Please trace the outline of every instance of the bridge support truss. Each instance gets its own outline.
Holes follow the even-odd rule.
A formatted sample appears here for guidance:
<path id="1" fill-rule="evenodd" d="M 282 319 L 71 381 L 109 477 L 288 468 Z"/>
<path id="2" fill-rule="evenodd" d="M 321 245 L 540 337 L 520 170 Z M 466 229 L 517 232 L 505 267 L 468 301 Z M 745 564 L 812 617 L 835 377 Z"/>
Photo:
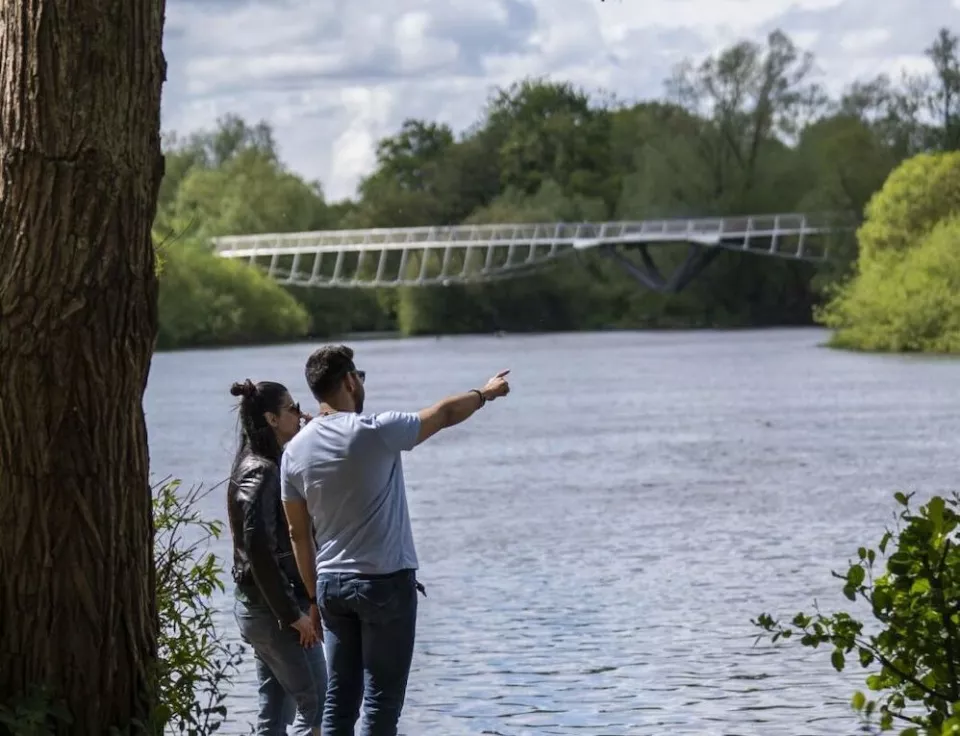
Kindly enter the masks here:
<path id="1" fill-rule="evenodd" d="M 687 256 L 668 278 L 664 277 L 652 257 L 647 244 L 640 244 L 635 247 L 641 257 L 642 265 L 638 264 L 614 246 L 603 246 L 598 249 L 599 253 L 613 260 L 640 284 L 653 291 L 668 294 L 675 294 L 681 292 L 723 252 L 720 248 L 705 248 L 699 245 L 687 244 Z"/>

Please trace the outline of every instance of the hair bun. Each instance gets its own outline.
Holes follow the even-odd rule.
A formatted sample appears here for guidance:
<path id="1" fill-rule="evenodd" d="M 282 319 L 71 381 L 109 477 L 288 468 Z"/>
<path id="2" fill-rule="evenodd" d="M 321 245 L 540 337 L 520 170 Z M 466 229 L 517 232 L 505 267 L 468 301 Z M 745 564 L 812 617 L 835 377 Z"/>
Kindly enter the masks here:
<path id="1" fill-rule="evenodd" d="M 243 382 L 237 382 L 233 383 L 230 389 L 231 396 L 241 397 L 249 398 L 255 395 L 257 391 L 256 386 L 250 379 L 247 379 Z"/>

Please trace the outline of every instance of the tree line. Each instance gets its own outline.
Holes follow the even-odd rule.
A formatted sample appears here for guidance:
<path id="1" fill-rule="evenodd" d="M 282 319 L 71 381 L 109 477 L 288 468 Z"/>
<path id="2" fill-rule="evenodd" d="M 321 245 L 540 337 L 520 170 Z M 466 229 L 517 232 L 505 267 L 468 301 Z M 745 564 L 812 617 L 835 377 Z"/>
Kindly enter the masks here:
<path id="1" fill-rule="evenodd" d="M 275 287 L 242 265 L 213 260 L 207 242 L 215 235 L 470 223 L 580 221 L 835 211 L 859 215 L 897 165 L 921 152 L 953 149 L 960 145 L 958 39 L 944 28 L 926 49 L 932 73 L 860 80 L 832 98 L 814 73 L 815 59 L 783 32 L 775 31 L 762 42 L 744 40 L 702 61 L 681 63 L 666 81 L 664 99 L 626 103 L 611 95 L 592 95 L 568 83 L 527 78 L 492 94 L 475 125 L 459 136 L 443 123 L 410 119 L 377 146 L 377 167 L 361 181 L 356 198 L 328 203 L 319 182 L 305 182 L 281 162 L 270 126 L 227 116 L 213 129 L 165 139 L 166 167 L 154 230 L 162 262 L 159 347 L 288 339 L 351 332 L 397 330 L 405 334 L 616 328 L 808 324 L 828 289 L 851 276 L 858 251 L 855 238 L 833 244 L 838 257 L 823 267 L 726 252 L 680 295 L 664 295 L 644 290 L 615 264 L 592 255 L 522 279 L 494 284 L 371 291 Z M 667 250 L 664 267 L 676 266 L 683 255 Z"/>

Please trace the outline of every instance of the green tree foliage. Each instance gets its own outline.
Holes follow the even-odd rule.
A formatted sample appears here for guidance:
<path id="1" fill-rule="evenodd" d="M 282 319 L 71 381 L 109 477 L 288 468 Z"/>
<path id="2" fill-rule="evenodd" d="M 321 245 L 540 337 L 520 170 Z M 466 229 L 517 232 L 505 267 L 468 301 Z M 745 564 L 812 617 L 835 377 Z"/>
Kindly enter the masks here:
<path id="1" fill-rule="evenodd" d="M 928 103 L 930 111 L 940 125 L 935 129 L 936 141 L 940 147 L 947 150 L 955 150 L 960 148 L 960 54 L 960 40 L 946 28 L 940 30 L 934 42 L 926 51 L 935 69 L 935 75 L 931 85 L 932 89 Z"/>
<path id="2" fill-rule="evenodd" d="M 404 122 L 399 133 L 380 141 L 377 151 L 377 167 L 375 172 L 361 182 L 359 207 L 340 224 L 345 227 L 365 227 L 370 222 L 385 227 L 408 227 L 422 225 L 453 224 L 454 189 L 445 186 L 450 166 L 444 161 L 454 145 L 453 133 L 448 126 L 410 119 Z"/>
<path id="3" fill-rule="evenodd" d="M 790 38 L 780 31 L 769 34 L 765 45 L 744 40 L 696 65 L 688 61 L 678 67 L 668 85 L 678 103 L 699 117 L 699 152 L 708 172 L 715 206 L 718 212 L 783 211 L 789 195 L 770 192 L 771 184 L 787 181 L 789 172 L 796 163 L 783 141 L 801 133 L 806 122 L 814 120 L 827 109 L 827 99 L 818 85 L 810 81 L 814 57 L 797 48 Z"/>
<path id="4" fill-rule="evenodd" d="M 350 228 L 693 217 L 791 212 L 843 212 L 855 222 L 890 173 L 904 160 L 919 153 L 953 147 L 957 102 L 957 40 L 943 31 L 927 51 L 933 65 L 929 77 L 875 78 L 854 84 L 837 100 L 828 99 L 814 74 L 814 59 L 778 30 L 759 42 L 743 41 L 700 61 L 680 64 L 667 82 L 664 99 L 627 104 L 557 81 L 525 79 L 492 93 L 474 126 L 459 135 L 440 122 L 410 119 L 378 145 L 375 169 L 361 181 L 356 200 L 327 204 L 319 184 L 302 181 L 280 162 L 270 127 L 227 116 L 215 129 L 169 139 L 167 168 L 156 226 L 157 239 L 167 243 L 162 346 L 268 339 L 398 329 L 406 334 L 666 326 L 735 326 L 811 323 L 813 306 L 824 295 L 832 295 L 857 272 L 858 239 L 837 235 L 830 244 L 833 259 L 822 267 L 724 251 L 683 293 L 667 296 L 646 291 L 616 262 L 596 252 L 569 258 L 554 268 L 512 281 L 481 285 L 374 291 L 282 287 L 306 310 L 310 325 L 289 317 L 290 302 L 279 298 L 263 280 L 229 288 L 240 272 L 203 260 L 196 244 L 217 235 Z M 858 244 L 871 248 L 871 227 L 891 238 L 897 228 L 916 228 L 891 201 L 882 217 L 873 203 Z M 930 212 L 940 212 L 953 191 L 949 165 L 926 173 Z M 653 257 L 667 274 L 687 257 L 683 246 L 657 245 Z M 274 310 L 255 323 L 254 310 Z M 909 211 L 922 219 L 921 207 Z"/>
<path id="5" fill-rule="evenodd" d="M 339 292 L 283 287 L 243 264 L 215 258 L 207 244 L 211 237 L 229 234 L 311 231 L 335 227 L 357 217 L 363 203 L 326 203 L 319 183 L 307 183 L 281 165 L 270 126 L 262 122 L 252 126 L 230 115 L 211 130 L 197 132 L 182 140 L 172 135 L 168 141 L 166 178 L 162 187 L 154 231 L 162 264 L 161 272 L 159 349 L 297 339 L 310 334 L 328 334 L 344 330 L 386 330 L 394 327 L 391 314 L 383 309 L 377 294 L 359 291 Z"/>
<path id="6" fill-rule="evenodd" d="M 871 199 L 866 210 L 866 220 L 858 233 L 861 267 L 882 260 L 886 253 L 903 255 L 912 248 L 944 218 L 960 210 L 960 152 L 920 154 L 904 162 L 891 174 L 875 197 Z"/>
<path id="7" fill-rule="evenodd" d="M 167 172 L 159 198 L 156 231 L 160 238 L 175 238 L 184 235 L 206 238 L 224 234 L 307 231 L 329 228 L 336 223 L 324 200 L 319 183 L 307 183 L 287 170 L 279 161 L 271 129 L 265 122 L 252 127 L 235 117 L 221 119 L 216 130 L 199 132 L 182 142 L 172 137 L 167 155 Z"/>
<path id="8" fill-rule="evenodd" d="M 954 216 L 937 224 L 930 233 L 919 238 L 919 243 L 900 257 L 888 254 L 863 265 L 858 274 L 821 313 L 820 317 L 824 324 L 837 330 L 832 341 L 838 347 L 876 351 L 958 353 L 960 349 L 960 248 L 960 217 Z"/>
<path id="9" fill-rule="evenodd" d="M 266 275 L 240 262 L 216 258 L 204 245 L 178 242 L 162 252 L 163 262 L 160 284 L 159 303 L 160 321 L 157 342 L 158 349 L 203 345 L 232 344 L 300 338 L 307 334 L 310 324 L 309 316 L 303 306 L 290 294 L 269 279 Z"/>
<path id="10" fill-rule="evenodd" d="M 960 301 L 957 297 L 960 280 L 960 250 L 956 247 L 960 230 L 960 152 L 918 154 L 901 164 L 867 205 L 865 221 L 858 231 L 859 256 L 854 277 L 835 290 L 832 298 L 816 315 L 822 323 L 836 330 L 832 341 L 836 346 L 866 350 L 895 351 L 960 352 Z"/>
<path id="11" fill-rule="evenodd" d="M 483 124 L 488 139 L 495 147 L 495 154 L 499 164 L 501 190 L 516 190 L 528 195 L 535 195 L 547 181 L 554 181 L 565 195 L 604 196 L 609 165 L 611 117 L 605 109 L 592 106 L 587 94 L 566 83 L 551 83 L 541 80 L 525 80 L 505 90 L 498 91 L 489 102 Z"/>
<path id="12" fill-rule="evenodd" d="M 753 622 L 774 640 L 797 638 L 804 647 L 829 649 L 832 666 L 841 672 L 851 663 L 872 671 L 865 680 L 871 696 L 859 691 L 853 694 L 852 704 L 867 720 L 878 720 L 882 730 L 898 729 L 901 736 L 953 736 L 960 733 L 960 550 L 958 546 L 960 496 L 935 496 L 915 510 L 910 504 L 912 495 L 898 493 L 894 495 L 901 508 L 895 528 L 887 529 L 876 548 L 860 547 L 845 573 L 832 573 L 843 582 L 843 594 L 851 601 L 864 603 L 874 618 L 870 626 L 849 612 L 823 613 L 798 613 L 786 624 L 769 614 L 762 614 Z"/>
<path id="13" fill-rule="evenodd" d="M 159 664 L 156 675 L 158 709 L 154 716 L 155 732 L 188 734 L 192 736 L 203 736 L 217 732 L 228 714 L 224 704 L 231 679 L 237 672 L 243 648 L 227 642 L 215 625 L 211 596 L 216 592 L 224 593 L 222 565 L 208 549 L 209 542 L 219 538 L 223 530 L 222 523 L 205 519 L 198 511 L 201 501 L 211 491 L 196 486 L 181 494 L 179 481 L 171 481 L 154 488 L 153 512 L 155 531 L 156 587 L 160 633 L 158 638 Z"/>
<path id="14" fill-rule="evenodd" d="M 333 220 L 316 185 L 310 186 L 255 149 L 241 152 L 220 167 L 210 169 L 195 167 L 183 179 L 169 211 L 171 229 L 190 230 L 192 222 L 198 224 L 195 232 L 198 236 L 207 237 L 231 233 L 253 233 L 320 230 L 331 227 Z"/>

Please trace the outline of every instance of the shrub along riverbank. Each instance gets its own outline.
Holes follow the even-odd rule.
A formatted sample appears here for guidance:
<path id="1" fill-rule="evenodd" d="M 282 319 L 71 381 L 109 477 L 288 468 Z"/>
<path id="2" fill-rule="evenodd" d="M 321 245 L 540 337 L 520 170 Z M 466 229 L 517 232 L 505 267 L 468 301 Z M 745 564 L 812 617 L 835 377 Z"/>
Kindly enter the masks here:
<path id="1" fill-rule="evenodd" d="M 219 259 L 200 243 L 182 243 L 161 252 L 162 265 L 159 300 L 160 322 L 157 341 L 158 350 L 197 345 L 241 344 L 300 338 L 307 332 L 311 323 L 307 311 L 295 298 L 258 271 L 239 262 Z"/>
<path id="2" fill-rule="evenodd" d="M 866 221 L 858 233 L 859 255 L 855 276 L 840 287 L 818 316 L 823 323 L 835 329 L 833 344 L 840 347 L 876 351 L 960 353 L 960 152 L 920 155 L 906 162 L 891 175 L 882 189 L 869 204 Z"/>
<path id="3" fill-rule="evenodd" d="M 355 200 L 328 204 L 318 183 L 302 181 L 280 162 L 270 126 L 228 117 L 214 130 L 167 138 L 167 166 L 155 229 L 162 259 L 159 348 L 263 342 L 359 332 L 398 331 L 405 334 L 702 326 L 737 327 L 812 323 L 815 305 L 826 303 L 817 316 L 838 331 L 837 345 L 890 349 L 954 349 L 952 338 L 916 337 L 917 321 L 902 311 L 893 340 L 876 336 L 891 329 L 892 312 L 878 322 L 876 302 L 897 303 L 887 271 L 871 269 L 853 237 L 833 244 L 840 258 L 817 271 L 811 265 L 725 252 L 685 292 L 670 297 L 645 291 L 611 262 L 587 255 L 521 280 L 482 286 L 385 290 L 318 290 L 286 288 L 241 265 L 218 260 L 204 248 L 210 237 L 221 234 L 494 222 L 572 221 L 824 211 L 861 212 L 897 165 L 922 152 L 954 149 L 960 138 L 953 107 L 959 98 L 954 37 L 942 33 L 928 50 L 935 69 L 928 79 L 909 79 L 900 87 L 882 77 L 853 84 L 837 99 L 829 99 L 811 73 L 810 58 L 779 32 L 761 44 L 742 42 L 701 63 L 683 63 L 667 83 L 667 99 L 624 105 L 594 98 L 568 84 L 527 79 L 494 94 L 476 125 L 458 139 L 445 124 L 408 119 L 396 134 L 379 142 L 376 169 L 362 181 Z M 910 243 L 930 239 L 931 245 L 899 260 L 898 273 L 911 273 L 910 310 L 925 310 L 924 336 L 955 312 L 950 297 L 930 297 L 924 279 L 947 284 L 950 279 L 935 268 L 936 248 L 949 249 L 949 224 L 936 231 L 911 230 Z M 878 200 L 869 210 L 871 223 L 887 207 L 886 222 L 908 216 Z M 661 268 L 667 271 L 685 255 L 665 248 Z M 953 210 L 946 199 L 938 218 Z"/>

